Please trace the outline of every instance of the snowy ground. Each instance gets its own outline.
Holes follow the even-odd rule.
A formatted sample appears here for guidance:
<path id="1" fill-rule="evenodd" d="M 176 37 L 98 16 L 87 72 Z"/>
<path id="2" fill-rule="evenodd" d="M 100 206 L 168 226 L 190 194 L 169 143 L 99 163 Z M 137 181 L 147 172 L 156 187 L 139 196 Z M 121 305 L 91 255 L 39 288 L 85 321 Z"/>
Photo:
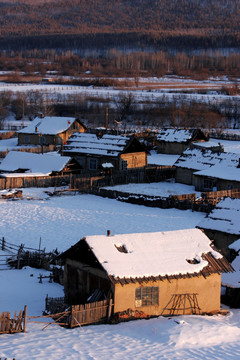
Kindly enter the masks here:
<path id="1" fill-rule="evenodd" d="M 239 339 L 240 335 L 240 310 L 233 310 L 226 316 L 201 317 L 197 316 L 182 316 L 174 318 L 159 318 L 148 320 L 141 320 L 115 325 L 104 325 L 90 326 L 72 329 L 64 329 L 57 325 L 52 325 L 43 330 L 44 324 L 27 323 L 27 333 L 20 333 L 12 335 L 0 335 L 0 358 L 23 360 L 42 359 L 61 360 L 70 359 L 74 360 L 123 359 L 129 360 L 136 359 L 166 359 L 170 360 L 195 359 L 240 359 Z M 1 231 L 0 236 L 4 236 L 7 241 L 28 246 L 38 247 L 40 235 L 42 239 L 42 246 L 50 250 L 56 247 L 63 251 L 85 235 L 98 234 L 106 234 L 106 229 L 111 229 L 112 233 L 141 232 L 170 230 L 195 227 L 206 214 L 172 209 L 166 210 L 123 203 L 90 195 L 68 195 L 48 198 L 42 189 L 24 189 L 23 194 L 25 199 L 16 201 L 0 200 Z M 10 310 L 12 317 L 15 310 L 22 310 L 24 305 L 28 305 L 28 315 L 40 315 L 44 309 L 44 301 L 46 294 L 57 297 L 64 295 L 62 286 L 43 280 L 43 284 L 39 283 L 38 276 L 45 273 L 44 270 L 26 268 L 21 270 L 0 270 L 0 312 Z"/>
<path id="2" fill-rule="evenodd" d="M 139 359 L 183 360 L 187 359 L 206 360 L 238 360 L 240 356 L 240 347 L 239 343 L 240 333 L 240 310 L 233 310 L 226 316 L 195 316 L 163 317 L 147 320 L 140 320 L 114 325 L 95 325 L 72 329 L 66 329 L 56 325 L 50 325 L 44 331 L 45 324 L 27 323 L 27 332 L 10 335 L 0 335 L 0 355 L 1 359 L 31 360 L 36 359 L 41 360 L 45 359 L 58 360 L 105 360 L 110 358 L 115 360 L 124 359 L 128 360 Z M 0 294 L 1 304 L 1 310 L 17 310 L 16 305 L 28 305 L 28 315 L 40 314 L 43 309 L 46 294 L 58 296 L 62 296 L 62 289 L 60 285 L 48 283 L 45 279 L 41 285 L 37 278 L 39 270 L 27 268 L 22 270 L 11 270 L 0 273 L 1 289 L 4 285 L 5 291 Z"/>
<path id="3" fill-rule="evenodd" d="M 174 195 L 189 194 L 196 193 L 200 197 L 200 193 L 196 192 L 194 186 L 191 186 L 173 182 L 160 182 L 158 183 L 154 182 L 154 183 L 144 184 L 138 183 L 134 183 L 130 184 L 105 187 L 105 189 L 107 189 L 125 192 L 133 194 L 142 194 L 146 195 L 155 196 L 167 197 L 170 195 Z"/>
<path id="4" fill-rule="evenodd" d="M 166 99 L 166 95 L 170 102 L 176 95 L 176 93 L 180 95 L 183 89 L 191 91 L 193 93 L 185 93 L 182 95 L 186 99 L 194 99 L 203 102 L 220 102 L 224 99 L 234 99 L 234 97 L 222 94 L 218 95 L 218 89 L 229 84 L 229 79 L 212 79 L 208 81 L 197 81 L 189 79 L 167 77 L 169 78 L 155 78 L 154 83 L 152 79 L 141 79 L 141 86 L 138 88 L 134 87 L 125 89 L 121 89 L 109 87 L 82 86 L 50 84 L 12 83 L 8 83 L 0 82 L 0 92 L 9 91 L 15 93 L 19 92 L 32 93 L 40 93 L 49 98 L 47 99 L 57 99 L 60 94 L 64 96 L 80 94 L 84 96 L 93 97 L 101 97 L 115 100 L 120 94 L 127 94 L 130 92 L 134 94 L 134 98 L 136 102 L 149 101 L 157 101 L 163 98 Z M 199 94 L 195 91 L 198 89 L 211 89 L 211 91 L 205 93 Z"/>
<path id="5" fill-rule="evenodd" d="M 160 209 L 141 206 L 119 202 L 115 200 L 103 198 L 91 195 L 65 195 L 61 197 L 51 197 L 47 196 L 43 189 L 23 189 L 23 200 L 13 201 L 9 201 L 0 199 L 0 215 L 1 219 L 0 228 L 0 237 L 4 236 L 8 242 L 20 245 L 22 243 L 28 247 L 38 248 L 40 237 L 42 247 L 51 250 L 57 248 L 62 251 L 69 247 L 86 235 L 105 235 L 108 229 L 114 234 L 121 233 L 150 232 L 166 230 L 172 230 L 188 228 L 193 228 L 205 217 L 205 213 L 191 212 L 191 210 L 183 211 L 175 209 Z"/>

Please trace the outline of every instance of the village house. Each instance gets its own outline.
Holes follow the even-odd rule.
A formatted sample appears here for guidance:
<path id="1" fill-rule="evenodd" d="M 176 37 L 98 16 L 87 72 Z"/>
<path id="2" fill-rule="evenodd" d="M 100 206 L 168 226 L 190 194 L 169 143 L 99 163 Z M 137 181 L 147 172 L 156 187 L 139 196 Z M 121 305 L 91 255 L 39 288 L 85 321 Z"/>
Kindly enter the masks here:
<path id="1" fill-rule="evenodd" d="M 83 303 L 90 299 L 97 289 L 101 295 L 107 298 L 111 296 L 114 306 L 114 314 L 128 310 L 141 311 L 147 315 L 168 315 L 174 308 L 177 300 L 182 309 L 175 309 L 187 314 L 216 312 L 220 310 L 221 273 L 233 270 L 228 263 L 212 246 L 208 237 L 199 229 L 181 230 L 164 232 L 125 234 L 111 236 L 109 230 L 107 235 L 87 236 L 63 253 L 61 257 L 64 261 L 64 284 L 65 294 L 70 304 L 76 304 Z"/>
<path id="2" fill-rule="evenodd" d="M 32 121 L 30 125 L 18 131 L 18 145 L 63 145 L 74 132 L 86 132 L 86 127 L 80 120 L 73 117 L 68 117 L 44 116 L 42 117 L 37 117 Z"/>
<path id="3" fill-rule="evenodd" d="M 229 245 L 235 241 L 240 238 L 240 199 L 235 199 L 227 197 L 220 201 L 212 211 L 198 224 L 197 228 L 201 228 L 209 238 L 214 241 L 214 245 L 231 261 L 231 252 L 229 249 Z"/>
<path id="4" fill-rule="evenodd" d="M 176 171 L 176 182 L 183 183 L 189 185 L 193 185 L 197 191 L 209 191 L 226 190 L 239 187 L 240 181 L 239 154 L 227 152 L 221 152 L 204 149 L 191 148 L 184 151 L 183 153 L 174 164 Z"/>
<path id="5" fill-rule="evenodd" d="M 85 172 L 96 172 L 96 171 L 109 169 L 116 170 L 123 170 L 143 167 L 147 166 L 147 153 L 145 147 L 133 136 L 112 135 L 106 134 L 74 133 L 68 140 L 63 149 L 63 155 L 75 157 Z"/>
<path id="6" fill-rule="evenodd" d="M 52 153 L 38 154 L 26 152 L 16 151 L 10 151 L 2 161 L 0 165 L 0 177 L 8 178 L 19 177 L 41 177 L 57 175 L 64 175 L 72 173 L 78 173 L 80 170 L 79 165 L 76 160 L 69 157 L 62 156 L 57 153 Z"/>
<path id="7" fill-rule="evenodd" d="M 157 148 L 158 153 L 171 154 L 182 154 L 184 150 L 185 150 L 189 147 L 191 143 L 196 142 L 202 142 L 208 140 L 208 136 L 205 135 L 202 130 L 198 129 L 183 129 L 167 128 L 160 131 L 156 137 L 155 144 Z"/>

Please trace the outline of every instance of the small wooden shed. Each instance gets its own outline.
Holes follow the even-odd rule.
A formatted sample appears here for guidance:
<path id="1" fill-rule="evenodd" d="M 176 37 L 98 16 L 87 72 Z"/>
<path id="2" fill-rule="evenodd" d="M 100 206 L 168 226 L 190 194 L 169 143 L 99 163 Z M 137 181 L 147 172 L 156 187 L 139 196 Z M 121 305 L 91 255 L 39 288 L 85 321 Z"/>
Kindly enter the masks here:
<path id="1" fill-rule="evenodd" d="M 104 134 L 78 133 L 74 133 L 68 140 L 63 149 L 63 155 L 76 158 L 81 165 L 85 172 L 95 172 L 104 169 L 105 164 L 108 164 L 108 168 L 111 168 L 111 171 L 118 170 L 122 170 L 145 167 L 147 164 L 147 152 L 144 146 L 133 136 L 128 136 Z"/>
<path id="2" fill-rule="evenodd" d="M 77 131 L 80 132 L 85 132 L 86 128 L 84 124 L 78 119 L 73 117 L 68 117 L 44 116 L 42 117 L 37 117 L 32 121 L 30 125 L 18 131 L 18 145 L 60 145 L 64 144 L 73 133 Z"/>
<path id="3" fill-rule="evenodd" d="M 16 151 L 10 151 L 2 161 L 0 165 L 0 176 L 3 177 L 31 177 L 35 176 L 36 177 L 56 175 L 63 175 L 76 173 L 80 173 L 80 167 L 76 160 L 70 157 L 61 156 L 60 154 L 56 153 L 50 153 L 38 154 L 26 152 Z"/>
<path id="4" fill-rule="evenodd" d="M 240 199 L 226 197 L 220 201 L 212 211 L 198 224 L 197 228 L 202 229 L 207 236 L 212 240 L 213 240 L 216 247 L 218 249 L 231 261 L 231 254 L 229 249 L 229 245 L 235 241 L 240 238 Z"/>
<path id="5" fill-rule="evenodd" d="M 106 296 L 112 295 L 114 307 L 114 313 L 120 313 L 129 309 L 133 311 L 141 311 L 145 314 L 151 316 L 171 313 L 174 307 L 174 301 L 173 296 L 185 302 L 179 302 L 182 312 L 186 314 L 215 312 L 220 310 L 221 273 L 233 270 L 228 263 L 217 251 L 212 248 L 211 243 L 207 236 L 200 229 L 187 229 L 176 231 L 114 235 L 102 236 L 87 236 L 62 254 L 65 263 L 64 270 L 64 281 L 65 295 L 70 303 L 85 303 L 98 288 Z"/>
<path id="6" fill-rule="evenodd" d="M 208 140 L 208 136 L 205 135 L 202 130 L 198 129 L 185 129 L 171 128 L 167 128 L 161 130 L 156 137 L 155 144 L 159 153 L 170 154 L 180 154 L 189 147 L 192 142 L 202 142 Z"/>

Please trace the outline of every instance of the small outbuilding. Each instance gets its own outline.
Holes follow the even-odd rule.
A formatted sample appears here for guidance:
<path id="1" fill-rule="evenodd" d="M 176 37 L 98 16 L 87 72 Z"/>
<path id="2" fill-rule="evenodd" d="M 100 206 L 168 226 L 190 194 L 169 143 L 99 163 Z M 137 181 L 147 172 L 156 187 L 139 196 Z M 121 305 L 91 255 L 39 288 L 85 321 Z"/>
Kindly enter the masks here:
<path id="1" fill-rule="evenodd" d="M 176 182 L 178 182 L 190 185 L 194 185 L 197 191 L 208 191 L 227 190 L 233 188 L 239 187 L 240 183 L 239 155 L 234 153 L 214 151 L 202 148 L 203 149 L 192 148 L 184 151 L 183 153 L 174 164 L 176 171 Z"/>
<path id="2" fill-rule="evenodd" d="M 194 142 L 202 142 L 208 140 L 208 136 L 204 134 L 202 130 L 198 129 L 185 129 L 167 128 L 161 130 L 156 137 L 155 144 L 159 153 L 170 154 L 180 154 L 184 151 Z"/>
<path id="3" fill-rule="evenodd" d="M 172 312 L 177 300 L 183 314 L 218 312 L 220 308 L 221 273 L 233 270 L 221 254 L 214 250 L 208 237 L 200 229 L 187 229 L 176 231 L 111 235 L 88 236 L 82 239 L 76 244 L 63 253 L 61 257 L 64 261 L 64 281 L 65 295 L 71 304 L 85 303 L 97 290 L 106 297 L 112 296 L 114 307 L 114 313 L 120 313 L 129 309 L 142 312 L 147 316 L 166 315 Z"/>
<path id="4" fill-rule="evenodd" d="M 32 121 L 30 125 L 18 131 L 18 145 L 63 145 L 74 132 L 86 132 L 86 127 L 80 120 L 73 117 L 41 116 L 43 117 L 37 117 Z"/>
<path id="5" fill-rule="evenodd" d="M 213 240 L 216 247 L 218 249 L 231 261 L 231 253 L 229 249 L 229 245 L 235 241 L 240 238 L 240 199 L 226 197 L 220 201 L 212 211 L 198 224 L 197 228 L 202 229 L 207 236 L 212 240 Z"/>
<path id="6" fill-rule="evenodd" d="M 72 173 L 79 173 L 80 169 L 79 165 L 76 160 L 69 157 L 62 156 L 57 153 L 50 153 L 38 154 L 26 152 L 16 151 L 10 151 L 2 161 L 0 165 L 0 177 L 10 178 L 11 177 L 42 177 L 54 175 L 64 175 Z"/>
<path id="7" fill-rule="evenodd" d="M 118 170 L 124 170 L 145 167 L 147 164 L 147 152 L 144 146 L 133 136 L 128 136 L 104 134 L 78 133 L 74 133 L 68 140 L 63 149 L 63 155 L 74 157 L 81 165 L 85 172 L 94 172 L 106 169 L 106 164 L 111 171 Z"/>

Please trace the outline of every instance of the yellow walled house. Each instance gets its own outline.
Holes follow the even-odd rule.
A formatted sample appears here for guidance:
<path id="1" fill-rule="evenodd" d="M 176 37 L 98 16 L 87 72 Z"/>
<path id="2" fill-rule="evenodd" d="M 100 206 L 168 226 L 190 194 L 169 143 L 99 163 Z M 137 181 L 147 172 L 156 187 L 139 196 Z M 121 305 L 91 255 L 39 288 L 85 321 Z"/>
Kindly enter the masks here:
<path id="1" fill-rule="evenodd" d="M 41 116 L 43 117 L 37 117 L 32 121 L 30 125 L 18 131 L 18 145 L 63 145 L 74 132 L 86 132 L 86 127 L 80 120 L 73 117 Z"/>
<path id="2" fill-rule="evenodd" d="M 90 172 L 95 172 L 103 169 L 107 167 L 113 170 L 124 170 L 137 168 L 141 168 L 147 166 L 147 152 L 144 146 L 139 142 L 137 138 L 133 136 L 129 136 L 105 134 L 79 133 L 74 133 L 68 140 L 63 149 L 63 155 L 74 157 L 82 167 L 83 171 Z"/>
<path id="3" fill-rule="evenodd" d="M 222 255 L 213 248 L 208 237 L 199 228 L 163 232 L 110 235 L 88 236 L 82 239 L 76 244 L 61 255 L 64 260 L 64 285 L 66 298 L 70 304 L 78 304 L 90 301 L 93 294 L 101 294 L 102 298 L 112 298 L 114 314 L 130 310 L 134 312 L 141 312 L 148 316 L 179 314 L 199 314 L 216 312 L 220 311 L 221 273 L 234 271 L 231 266 Z"/>

